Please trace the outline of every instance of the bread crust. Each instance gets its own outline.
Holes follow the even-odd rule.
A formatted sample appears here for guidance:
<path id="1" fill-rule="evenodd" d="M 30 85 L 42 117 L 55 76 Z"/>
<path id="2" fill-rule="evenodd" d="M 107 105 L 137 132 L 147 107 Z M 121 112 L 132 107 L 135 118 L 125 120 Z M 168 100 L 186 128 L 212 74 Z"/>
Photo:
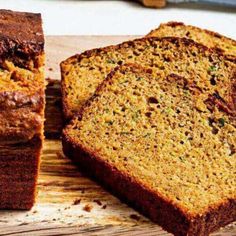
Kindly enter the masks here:
<path id="1" fill-rule="evenodd" d="M 0 143 L 0 197 L 0 209 L 16 209 L 27 210 L 31 209 L 35 201 L 36 193 L 36 180 L 38 177 L 38 172 L 43 139 L 41 135 L 37 135 L 29 141 L 25 143 L 14 144 L 10 143 Z"/>
<path id="2" fill-rule="evenodd" d="M 205 52 L 209 52 L 209 54 L 217 54 L 220 58 L 221 56 L 221 60 L 226 60 L 231 62 L 236 63 L 236 57 L 230 55 L 226 55 L 222 52 L 216 49 L 209 48 L 190 39 L 185 38 L 171 37 L 157 38 L 159 37 L 151 37 L 147 38 L 142 38 L 124 42 L 124 43 L 119 44 L 114 46 L 114 45 L 106 47 L 93 49 L 92 50 L 88 50 L 80 54 L 77 54 L 65 60 L 60 63 L 61 73 L 61 83 L 62 103 L 63 109 L 64 123 L 68 123 L 77 112 L 75 113 L 71 111 L 69 103 L 67 100 L 66 83 L 66 71 L 63 65 L 70 64 L 70 62 L 75 61 L 80 62 L 83 58 L 90 57 L 96 55 L 97 55 L 103 52 L 115 51 L 121 48 L 132 48 L 140 43 L 142 43 L 146 41 L 151 44 L 155 41 L 164 41 L 179 45 L 180 42 L 187 46 L 193 46 L 199 48 L 203 53 Z"/>
<path id="3" fill-rule="evenodd" d="M 38 70 L 41 65 L 43 59 L 44 62 L 44 39 L 42 25 L 41 15 L 39 14 L 20 12 L 16 12 L 8 10 L 0 10 L 0 67 L 5 67 L 5 60 L 13 62 L 14 66 L 23 67 L 29 70 L 34 69 Z M 0 141 L 1 143 L 29 141 L 33 136 L 42 132 L 43 121 L 43 113 L 45 101 L 44 88 L 44 83 L 43 81 L 31 91 L 12 91 L 6 88 L 6 90 L 0 91 L 0 108 L 2 111 L 0 114 Z M 34 68 L 28 68 L 28 64 L 31 60 L 38 63 L 34 64 Z M 20 123 L 20 127 L 16 127 L 16 123 Z M 23 66 L 22 65 L 23 60 L 25 62 Z"/>
<path id="4" fill-rule="evenodd" d="M 187 26 L 192 28 L 193 29 L 202 30 L 208 34 L 213 36 L 216 37 L 223 39 L 226 39 L 231 41 L 235 43 L 236 43 L 236 41 L 228 37 L 222 35 L 216 32 L 205 29 L 201 29 L 195 26 L 187 25 L 186 25 L 182 22 L 178 22 L 172 21 L 170 22 L 165 23 L 167 24 L 160 24 L 162 25 L 166 25 L 172 27 L 180 26 L 180 25 L 182 26 Z M 155 30 L 156 29 L 152 30 L 146 35 L 148 36 L 154 32 Z"/>
<path id="5" fill-rule="evenodd" d="M 43 114 L 44 107 L 45 101 L 43 88 L 39 88 L 39 91 L 36 91 L 34 94 L 30 95 L 20 92 L 14 92 L 6 91 L 0 92 L 0 109 L 2 110 L 0 113 L 0 143 L 15 143 L 26 142 L 30 140 L 34 136 L 41 133 L 44 121 Z"/>
<path id="6" fill-rule="evenodd" d="M 28 13 L 22 12 L 17 12 L 9 10 L 0 10 L 0 26 L 1 24 L 0 31 L 0 63 L 7 59 L 11 58 L 15 63 L 15 64 L 19 64 L 19 58 L 20 58 L 26 61 L 28 60 L 35 59 L 36 56 L 43 53 L 44 47 L 44 38 L 43 34 L 42 25 L 41 14 Z"/>
<path id="7" fill-rule="evenodd" d="M 37 14 L 20 12 L 15 12 L 7 10 L 0 10 L 0 64 L 1 76 L 3 76 L 3 84 L 1 84 L 0 99 L 0 198 L 0 209 L 30 209 L 34 204 L 36 192 L 36 183 L 38 175 L 39 163 L 43 139 L 44 110 L 45 104 L 45 86 L 43 69 L 44 61 L 44 39 L 42 25 L 41 15 Z M 8 80 L 10 85 L 8 86 Z"/>

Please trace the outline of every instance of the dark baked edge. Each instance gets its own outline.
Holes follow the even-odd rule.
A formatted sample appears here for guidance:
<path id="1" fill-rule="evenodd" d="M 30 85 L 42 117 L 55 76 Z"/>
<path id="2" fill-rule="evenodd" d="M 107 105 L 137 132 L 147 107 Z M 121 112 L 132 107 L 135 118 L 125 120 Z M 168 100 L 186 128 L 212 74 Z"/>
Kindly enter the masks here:
<path id="1" fill-rule="evenodd" d="M 203 51 L 203 52 L 207 51 L 210 54 L 216 54 L 220 57 L 222 57 L 221 60 L 225 60 L 230 61 L 234 63 L 236 63 L 236 57 L 229 55 L 224 54 L 223 52 L 216 49 L 210 48 L 207 47 L 190 39 L 185 38 L 171 37 L 165 37 L 161 38 L 155 37 L 151 37 L 147 38 L 143 38 L 127 41 L 117 45 L 115 45 L 99 48 L 88 50 L 80 54 L 77 54 L 68 58 L 60 63 L 61 75 L 61 84 L 62 102 L 63 118 L 64 124 L 68 123 L 73 117 L 76 114 L 71 114 L 69 107 L 66 101 L 66 84 L 65 80 L 66 76 L 66 71 L 64 71 L 63 65 L 68 63 L 72 60 L 76 59 L 79 62 L 83 58 L 92 56 L 100 53 L 104 51 L 105 52 L 118 49 L 123 47 L 125 48 L 129 48 L 129 47 L 139 43 L 139 42 L 148 41 L 151 43 L 153 41 L 161 41 L 163 40 L 168 41 L 172 43 L 178 44 L 179 40 L 180 41 L 187 46 L 191 45 L 196 47 Z"/>
<path id="2" fill-rule="evenodd" d="M 17 19 L 21 20 L 23 18 L 30 18 L 34 20 L 36 25 L 37 22 L 37 27 L 39 28 L 39 32 L 33 32 L 33 38 L 31 31 L 31 36 L 26 30 L 19 36 L 15 33 L 18 29 L 11 28 L 6 24 L 2 24 L 1 27 L 3 32 L 7 32 L 6 34 L 2 33 L 0 35 L 0 55 L 1 59 L 6 58 L 17 56 L 24 58 L 28 58 L 29 59 L 41 54 L 44 50 L 44 37 L 43 33 L 42 24 L 41 14 L 39 13 L 20 12 L 8 10 L 1 9 L 0 12 L 1 17 L 7 16 L 11 16 L 17 23 Z M 25 21 L 24 25 L 25 29 L 29 27 Z"/>
<path id="3" fill-rule="evenodd" d="M 56 79 L 47 79 L 46 96 L 46 103 L 47 105 L 45 109 L 45 125 L 44 123 L 45 129 L 45 137 L 48 139 L 60 139 L 61 134 L 63 125 L 62 116 L 61 94 L 61 81 Z"/>
<path id="4" fill-rule="evenodd" d="M 44 104 L 44 86 L 43 86 L 36 88 L 35 92 L 31 94 L 28 94 L 23 91 L 4 91 L 0 92 L 0 109 L 15 109 L 27 107 L 32 107 L 32 110 L 35 111 L 40 111 L 42 108 Z"/>
<path id="5" fill-rule="evenodd" d="M 0 9 L 0 20 L 1 24 L 0 37 L 0 68 L 2 62 L 6 59 L 10 60 L 14 63 L 16 62 L 17 66 L 21 66 L 17 64 L 19 59 L 26 63 L 33 59 L 35 63 L 41 60 L 44 61 L 44 38 L 42 24 L 41 14 L 35 13 L 20 12 L 8 10 Z M 45 104 L 44 78 L 41 78 L 43 83 L 32 92 L 28 93 L 23 91 L 2 91 L 0 93 L 0 108 L 4 113 L 8 112 L 10 116 L 16 109 L 27 108 L 41 116 L 43 121 L 43 112 Z M 28 138 L 26 132 L 12 132 L 6 127 L 1 127 L 2 132 L 1 133 L 0 142 L 5 139 L 17 142 L 28 141 L 32 136 Z M 22 114 L 17 118 L 22 122 L 28 123 L 26 115 Z M 21 31 L 17 28 L 18 22 L 26 22 Z M 8 26 L 6 18 L 12 18 Z M 29 30 L 27 23 L 32 20 Z M 34 122 L 39 123 L 37 116 Z M 6 130 L 5 134 L 2 133 L 5 128 Z M 35 130 L 35 134 L 39 131 Z M 41 65 L 35 65 L 36 67 Z"/>
<path id="6" fill-rule="evenodd" d="M 44 88 L 39 88 L 35 93 L 31 95 L 23 94 L 20 92 L 0 92 L 0 109 L 2 110 L 1 114 L 3 119 L 8 121 L 8 126 L 4 126 L 4 123 L 0 123 L 0 129 L 1 127 L 0 136 L 0 144 L 5 142 L 17 143 L 26 142 L 30 140 L 33 136 L 42 132 L 44 124 L 44 117 L 43 117 L 45 105 L 45 97 Z M 8 118 L 13 116 L 20 124 L 18 129 L 14 128 L 14 120 Z M 31 117 L 34 113 L 34 118 Z"/>
<path id="7" fill-rule="evenodd" d="M 226 201 L 220 203 L 216 206 L 211 208 L 204 214 L 200 216 L 192 216 L 184 211 L 184 210 L 172 204 L 170 200 L 158 195 L 133 180 L 127 175 L 119 171 L 113 166 L 107 163 L 100 158 L 96 152 L 93 152 L 75 141 L 68 135 L 66 130 L 70 128 L 70 124 L 62 131 L 62 144 L 64 154 L 74 162 L 84 174 L 92 178 L 103 185 L 107 189 L 154 221 L 160 225 L 169 232 L 173 233 L 177 236 L 204 236 L 236 220 L 236 199 L 229 199 Z M 95 98 L 99 96 L 100 91 L 109 83 L 116 71 L 125 66 L 129 67 L 130 71 L 134 71 L 138 70 L 148 74 L 152 73 L 152 69 L 144 68 L 136 64 L 129 63 L 122 66 L 117 67 L 109 73 L 107 77 L 98 87 L 94 95 L 86 102 L 77 115 L 78 120 L 82 119 L 84 109 L 88 108 Z M 181 79 L 182 77 L 173 74 L 172 76 L 176 79 Z M 71 124 L 74 123 L 72 119 Z"/>
<path id="8" fill-rule="evenodd" d="M 36 136 L 26 143 L 17 144 L 9 145 L 5 145 L 0 147 L 0 209 L 30 210 L 33 206 L 35 202 L 36 194 L 36 189 L 39 170 L 40 156 L 42 150 L 43 136 Z"/>

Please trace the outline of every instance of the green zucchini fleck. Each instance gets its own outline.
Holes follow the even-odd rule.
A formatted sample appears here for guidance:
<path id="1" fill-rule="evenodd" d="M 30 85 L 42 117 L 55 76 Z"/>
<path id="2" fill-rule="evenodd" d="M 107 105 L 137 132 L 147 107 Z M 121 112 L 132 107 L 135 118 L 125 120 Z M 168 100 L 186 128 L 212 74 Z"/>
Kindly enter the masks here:
<path id="1" fill-rule="evenodd" d="M 210 66 L 208 70 L 209 72 L 213 72 L 218 70 L 219 69 L 215 66 Z"/>
<path id="2" fill-rule="evenodd" d="M 132 133 L 128 132 L 123 131 L 119 133 L 122 135 L 128 135 Z"/>
<path id="3" fill-rule="evenodd" d="M 223 127 L 225 124 L 225 119 L 224 118 L 220 118 L 219 120 L 218 118 L 218 121 L 220 125 L 220 127 Z"/>
<path id="4" fill-rule="evenodd" d="M 139 77 L 135 80 L 138 81 L 140 81 L 144 78 L 140 77 Z"/>
<path id="5" fill-rule="evenodd" d="M 107 59 L 106 62 L 110 64 L 116 64 L 115 60 L 111 59 Z"/>

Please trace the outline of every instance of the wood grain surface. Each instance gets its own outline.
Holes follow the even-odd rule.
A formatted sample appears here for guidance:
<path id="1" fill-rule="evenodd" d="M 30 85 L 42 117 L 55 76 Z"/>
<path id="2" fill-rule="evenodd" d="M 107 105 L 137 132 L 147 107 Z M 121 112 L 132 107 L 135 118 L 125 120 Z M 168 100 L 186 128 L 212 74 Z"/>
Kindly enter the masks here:
<path id="1" fill-rule="evenodd" d="M 171 235 L 162 230 L 159 226 L 153 223 L 119 200 L 107 192 L 101 187 L 81 174 L 73 164 L 63 154 L 61 148 L 60 133 L 62 125 L 61 121 L 60 92 L 60 83 L 59 62 L 67 57 L 90 48 L 104 46 L 110 44 L 114 44 L 135 37 L 131 36 L 97 36 L 54 37 L 47 37 L 47 43 L 46 47 L 47 59 L 46 73 L 48 78 L 50 78 L 47 93 L 47 101 L 46 134 L 48 138 L 45 141 L 38 184 L 38 197 L 37 202 L 31 211 L 0 211 L 0 235 L 43 235 L 96 235 L 100 236 L 115 235 L 133 235 L 138 236 Z M 236 236 L 236 224 L 234 223 L 211 235 L 220 236 Z"/>

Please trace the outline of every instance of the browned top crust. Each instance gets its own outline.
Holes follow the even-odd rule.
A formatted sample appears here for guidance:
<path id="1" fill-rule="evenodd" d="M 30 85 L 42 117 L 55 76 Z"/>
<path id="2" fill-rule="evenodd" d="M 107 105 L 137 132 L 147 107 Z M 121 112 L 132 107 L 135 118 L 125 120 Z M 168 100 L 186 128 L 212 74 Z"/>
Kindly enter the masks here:
<path id="1" fill-rule="evenodd" d="M 26 142 L 34 137 L 35 135 L 42 136 L 44 119 L 44 110 L 45 98 L 44 94 L 45 86 L 43 65 L 44 67 L 44 39 L 42 25 L 41 15 L 39 14 L 19 12 L 15 12 L 7 10 L 0 10 L 0 111 L 0 144 Z"/>
<path id="2" fill-rule="evenodd" d="M 222 35 L 216 32 L 210 30 L 204 29 L 202 30 L 204 31 L 210 35 L 220 38 L 224 39 L 222 38 L 224 38 L 229 40 L 233 42 L 234 41 L 234 42 L 236 41 L 232 39 L 228 37 Z M 170 21 L 171 22 L 167 22 L 166 25 L 171 27 L 182 26 L 188 26 L 186 25 L 182 22 L 178 22 Z M 199 28 L 195 26 L 190 26 L 195 29 L 199 29 Z M 156 30 L 152 30 L 151 32 L 155 31 Z"/>
<path id="3" fill-rule="evenodd" d="M 42 53 L 44 49 L 44 38 L 43 34 L 41 14 L 28 13 L 22 12 L 18 12 L 7 10 L 0 10 L 0 52 L 1 62 L 5 58 L 12 57 L 10 56 L 16 55 L 23 58 L 25 57 L 30 58 Z"/>

